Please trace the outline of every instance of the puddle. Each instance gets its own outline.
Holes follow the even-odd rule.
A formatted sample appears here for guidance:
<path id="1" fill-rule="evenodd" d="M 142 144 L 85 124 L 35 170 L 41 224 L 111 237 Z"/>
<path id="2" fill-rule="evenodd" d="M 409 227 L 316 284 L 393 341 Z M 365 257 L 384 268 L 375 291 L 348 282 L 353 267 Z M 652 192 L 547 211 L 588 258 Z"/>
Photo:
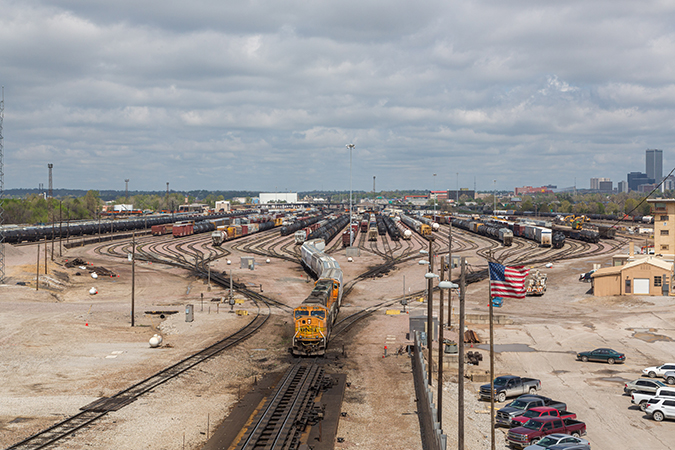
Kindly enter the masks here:
<path id="1" fill-rule="evenodd" d="M 642 340 L 649 343 L 653 343 L 658 341 L 671 342 L 674 340 L 671 337 L 655 333 L 659 330 L 655 328 L 646 328 L 632 327 L 625 329 L 629 331 L 633 331 L 632 337 Z"/>
<path id="2" fill-rule="evenodd" d="M 536 350 L 525 344 L 497 344 L 493 346 L 496 353 L 509 352 L 533 352 Z M 485 350 L 489 351 L 490 347 L 488 344 L 482 344 L 480 345 L 474 345 L 474 347 Z"/>

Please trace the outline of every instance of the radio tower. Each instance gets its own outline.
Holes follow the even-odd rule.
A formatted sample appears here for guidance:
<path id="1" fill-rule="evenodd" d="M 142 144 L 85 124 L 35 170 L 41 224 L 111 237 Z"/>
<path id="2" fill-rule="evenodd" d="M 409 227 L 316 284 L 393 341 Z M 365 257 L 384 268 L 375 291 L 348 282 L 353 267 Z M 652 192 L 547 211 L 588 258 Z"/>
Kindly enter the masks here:
<path id="1" fill-rule="evenodd" d="M 126 201 L 128 204 L 128 182 L 130 181 L 129 179 L 125 179 L 125 193 Z"/>
<path id="2" fill-rule="evenodd" d="M 5 239 L 4 230 L 2 227 L 4 220 L 3 214 L 4 210 L 3 206 L 4 190 L 4 144 L 2 130 L 3 132 L 4 106 L 4 86 L 2 86 L 2 96 L 0 102 L 0 284 L 4 284 L 5 280 Z"/>
<path id="3" fill-rule="evenodd" d="M 49 178 L 48 183 L 49 181 L 48 188 L 48 198 L 52 198 L 53 196 L 53 189 L 52 174 L 53 164 L 49 163 L 48 164 L 48 172 Z"/>

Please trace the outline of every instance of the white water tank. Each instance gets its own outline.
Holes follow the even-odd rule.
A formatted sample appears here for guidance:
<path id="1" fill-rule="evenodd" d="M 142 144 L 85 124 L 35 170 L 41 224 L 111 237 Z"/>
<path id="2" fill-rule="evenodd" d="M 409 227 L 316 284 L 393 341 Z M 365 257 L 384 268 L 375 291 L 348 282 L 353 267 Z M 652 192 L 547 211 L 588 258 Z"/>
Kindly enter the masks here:
<path id="1" fill-rule="evenodd" d="M 97 289 L 94 287 L 93 287 L 89 290 L 89 294 L 92 295 L 94 295 L 98 293 Z"/>
<path id="2" fill-rule="evenodd" d="M 150 337 L 149 344 L 152 349 L 160 346 L 163 340 L 161 336 L 157 334 L 155 334 L 151 339 Z"/>
<path id="3" fill-rule="evenodd" d="M 98 277 L 97 273 L 93 272 L 92 271 L 91 276 L 93 279 L 97 279 Z"/>

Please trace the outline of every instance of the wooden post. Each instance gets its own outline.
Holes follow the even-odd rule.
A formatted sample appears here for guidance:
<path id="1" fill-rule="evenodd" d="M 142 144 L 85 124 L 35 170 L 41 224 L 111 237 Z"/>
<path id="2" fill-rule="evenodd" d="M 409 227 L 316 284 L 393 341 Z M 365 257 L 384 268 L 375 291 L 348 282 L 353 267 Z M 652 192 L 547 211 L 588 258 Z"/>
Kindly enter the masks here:
<path id="1" fill-rule="evenodd" d="M 36 291 L 40 290 L 39 289 L 39 272 L 40 252 L 40 244 L 37 244 L 37 255 L 36 274 Z"/>
<path id="2" fill-rule="evenodd" d="M 48 259 L 47 254 L 47 242 L 45 242 L 44 251 L 44 264 L 45 274 L 46 276 L 48 272 L 47 263 Z"/>
<path id="3" fill-rule="evenodd" d="M 488 293 L 489 301 L 489 319 L 490 341 L 490 384 L 491 392 L 490 396 L 491 426 L 491 450 L 495 450 L 495 420 L 494 411 L 495 407 L 494 388 L 494 335 L 493 312 L 493 303 L 491 293 L 491 278 L 490 280 Z"/>

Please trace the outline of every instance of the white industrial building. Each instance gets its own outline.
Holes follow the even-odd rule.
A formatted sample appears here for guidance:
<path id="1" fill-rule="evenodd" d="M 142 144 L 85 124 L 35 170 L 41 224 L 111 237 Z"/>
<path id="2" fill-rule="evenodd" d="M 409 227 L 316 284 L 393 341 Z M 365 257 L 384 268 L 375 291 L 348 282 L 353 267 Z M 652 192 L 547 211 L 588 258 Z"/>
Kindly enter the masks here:
<path id="1" fill-rule="evenodd" d="M 288 203 L 298 203 L 298 197 L 297 193 L 260 193 L 259 197 L 260 201 L 260 204 L 275 203 L 283 202 Z"/>
<path id="2" fill-rule="evenodd" d="M 223 200 L 221 201 L 216 201 L 215 204 L 215 212 L 220 212 L 221 210 L 224 212 L 228 212 L 231 210 L 230 203 L 231 202 Z"/>

